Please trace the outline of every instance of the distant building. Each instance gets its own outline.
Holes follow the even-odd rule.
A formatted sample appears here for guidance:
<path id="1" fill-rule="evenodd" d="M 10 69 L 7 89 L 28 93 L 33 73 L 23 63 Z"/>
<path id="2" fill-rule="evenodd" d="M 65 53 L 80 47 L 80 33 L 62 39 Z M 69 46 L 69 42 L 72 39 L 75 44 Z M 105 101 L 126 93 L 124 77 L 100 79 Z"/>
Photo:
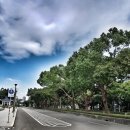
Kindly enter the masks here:
<path id="1" fill-rule="evenodd" d="M 23 100 L 23 102 L 26 101 L 26 97 L 24 95 Z"/>
<path id="2" fill-rule="evenodd" d="M 2 106 L 7 106 L 7 107 L 11 105 L 12 105 L 13 101 L 14 100 L 9 99 L 11 98 L 6 97 L 3 99 L 1 99 L 2 103 Z"/>

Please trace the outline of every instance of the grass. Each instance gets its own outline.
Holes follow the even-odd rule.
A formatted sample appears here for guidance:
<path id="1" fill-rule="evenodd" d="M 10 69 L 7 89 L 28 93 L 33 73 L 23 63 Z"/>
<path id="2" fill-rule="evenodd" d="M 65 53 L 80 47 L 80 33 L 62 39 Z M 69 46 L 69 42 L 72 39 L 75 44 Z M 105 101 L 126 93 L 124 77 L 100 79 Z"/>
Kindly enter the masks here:
<path id="1" fill-rule="evenodd" d="M 110 117 L 117 118 L 130 119 L 130 113 L 124 114 L 114 114 L 112 113 L 108 114 L 103 112 L 99 112 L 89 111 L 88 112 L 83 110 L 67 110 L 63 109 L 65 110 L 61 109 L 63 110 L 59 109 L 54 109 L 54 111 L 64 112 L 69 113 L 82 114 L 88 116 L 86 115 L 91 116 L 93 116 L 98 117 L 96 116 L 105 117 Z"/>

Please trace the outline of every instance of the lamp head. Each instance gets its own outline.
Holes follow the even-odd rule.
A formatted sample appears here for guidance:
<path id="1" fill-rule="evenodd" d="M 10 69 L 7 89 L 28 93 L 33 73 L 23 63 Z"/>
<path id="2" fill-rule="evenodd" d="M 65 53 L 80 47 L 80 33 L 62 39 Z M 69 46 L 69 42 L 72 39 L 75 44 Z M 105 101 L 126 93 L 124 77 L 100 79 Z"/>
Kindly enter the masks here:
<path id="1" fill-rule="evenodd" d="M 16 86 L 17 86 L 17 84 L 13 84 Z"/>

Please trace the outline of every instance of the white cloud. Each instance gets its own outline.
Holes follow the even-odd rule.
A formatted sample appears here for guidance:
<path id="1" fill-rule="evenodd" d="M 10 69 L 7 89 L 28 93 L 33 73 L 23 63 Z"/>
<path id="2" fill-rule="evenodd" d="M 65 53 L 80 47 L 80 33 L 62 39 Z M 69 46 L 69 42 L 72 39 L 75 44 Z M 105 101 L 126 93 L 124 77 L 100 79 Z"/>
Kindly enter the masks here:
<path id="1" fill-rule="evenodd" d="M 130 1 L 126 0 L 122 1 L 123 0 L 98 0 L 100 1 L 92 0 L 60 0 L 62 1 L 56 0 L 34 0 L 36 1 L 30 0 L 0 0 L 0 34 L 2 37 L 2 42 L 0 42 L 1 49 L 0 50 L 0 55 L 5 59 L 11 61 L 29 57 L 30 54 L 39 55 L 50 55 L 54 53 L 56 46 L 59 46 L 61 50 L 66 51 L 72 51 L 84 45 L 94 37 L 97 37 L 103 31 L 105 31 L 114 26 L 125 29 L 130 29 L 128 18 L 130 15 Z"/>
<path id="2" fill-rule="evenodd" d="M 14 87 L 14 84 L 21 84 L 21 81 L 20 80 L 9 77 L 8 78 L 4 78 L 6 79 L 2 81 L 1 84 L 6 85 L 4 87 L 8 88 L 13 87 Z"/>
<path id="3" fill-rule="evenodd" d="M 8 81 L 15 82 L 20 82 L 18 80 L 11 78 L 7 78 L 6 80 Z"/>

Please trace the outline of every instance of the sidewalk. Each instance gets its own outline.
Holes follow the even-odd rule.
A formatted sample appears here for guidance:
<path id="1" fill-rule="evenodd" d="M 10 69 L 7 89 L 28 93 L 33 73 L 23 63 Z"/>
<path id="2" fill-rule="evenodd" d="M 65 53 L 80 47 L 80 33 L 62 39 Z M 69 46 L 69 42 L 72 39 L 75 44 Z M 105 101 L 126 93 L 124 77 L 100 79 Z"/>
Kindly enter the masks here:
<path id="1" fill-rule="evenodd" d="M 15 110 L 14 114 L 12 113 L 13 108 L 10 108 L 10 114 L 9 114 L 9 108 L 5 108 L 3 111 L 0 111 L 0 127 L 12 127 L 14 125 L 15 117 L 16 117 L 17 109 Z M 9 119 L 9 122 L 8 122 L 8 119 Z M 8 118 L 8 117 L 10 117 Z"/>

